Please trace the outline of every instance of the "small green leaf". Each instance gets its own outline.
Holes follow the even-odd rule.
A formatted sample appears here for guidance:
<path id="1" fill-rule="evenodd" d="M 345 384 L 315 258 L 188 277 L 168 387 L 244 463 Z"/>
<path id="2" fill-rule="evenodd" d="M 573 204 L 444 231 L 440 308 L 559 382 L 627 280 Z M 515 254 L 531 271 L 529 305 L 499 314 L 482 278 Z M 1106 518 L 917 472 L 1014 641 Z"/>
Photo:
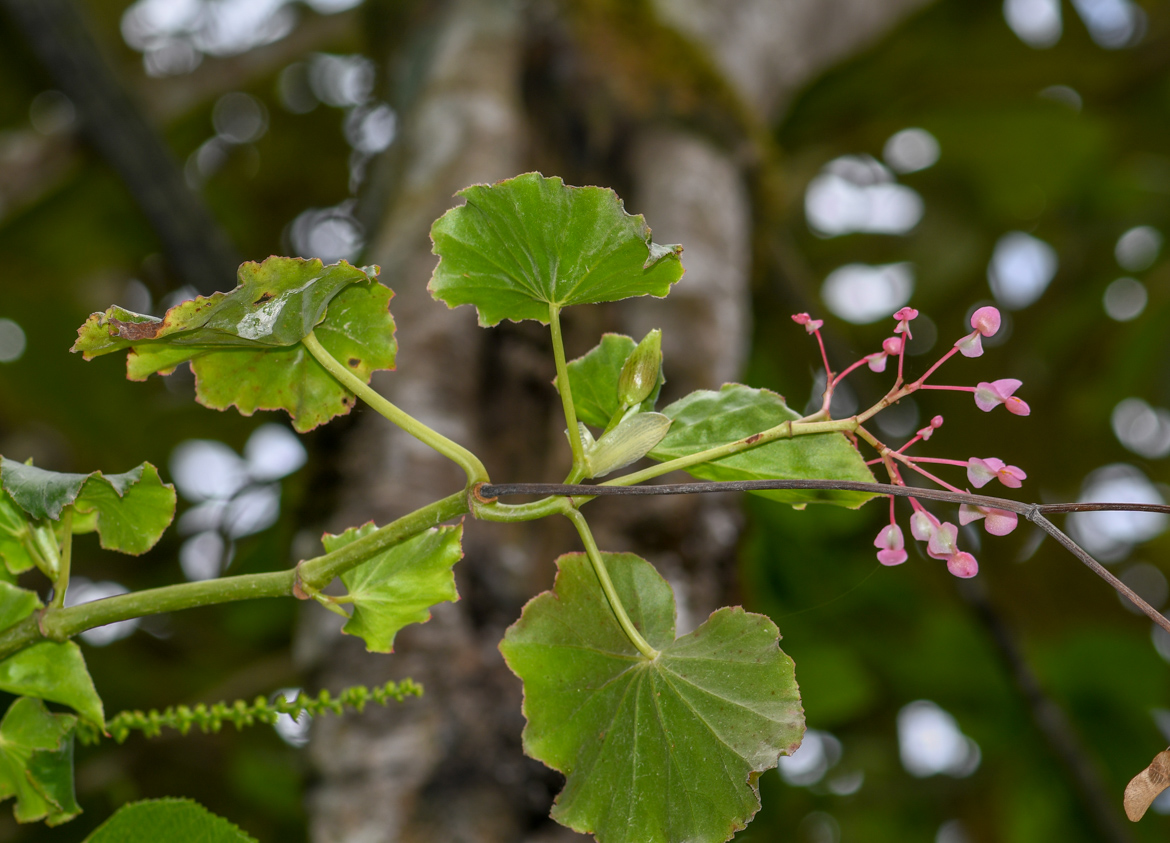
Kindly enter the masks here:
<path id="1" fill-rule="evenodd" d="M 15 796 L 14 815 L 18 822 L 24 823 L 44 819 L 50 825 L 57 825 L 71 819 L 82 811 L 75 801 L 73 782 L 73 731 L 77 719 L 70 715 L 49 713 L 41 700 L 22 697 L 12 703 L 0 724 L 0 800 Z"/>
<path id="2" fill-rule="evenodd" d="M 392 653 L 395 634 L 406 625 L 425 622 L 431 618 L 430 607 L 441 602 L 452 602 L 458 599 L 452 568 L 463 556 L 461 545 L 462 525 L 434 528 L 390 548 L 340 576 L 354 604 L 353 614 L 343 628 L 343 632 L 361 637 L 370 652 Z M 336 536 L 327 534 L 323 540 L 326 551 L 331 552 L 369 534 L 377 528 L 371 523 Z"/>
<path id="3" fill-rule="evenodd" d="M 255 839 L 242 831 L 229 821 L 212 813 L 194 801 L 186 799 L 165 798 L 154 800 L 147 800 L 125 805 L 82 842 L 85 843 L 209 843 L 258 843 Z"/>
<path id="4" fill-rule="evenodd" d="M 756 780 L 760 772 L 775 766 L 780 754 L 793 752 L 800 742 L 805 724 L 791 660 L 778 648 L 779 632 L 769 619 L 734 608 L 720 609 L 694 632 L 675 640 L 673 593 L 649 563 L 633 554 L 604 554 L 603 559 L 634 625 L 661 655 L 650 662 L 632 646 L 616 622 L 585 554 L 562 555 L 554 588 L 531 600 L 500 646 L 508 665 L 524 681 L 524 751 L 565 774 L 566 783 L 553 808 L 552 818 L 574 830 L 595 834 L 599 843 L 721 843 L 746 824 L 759 808 Z"/>
<path id="5" fill-rule="evenodd" d="M 626 360 L 620 373 L 618 386 L 619 404 L 623 408 L 639 405 L 659 390 L 662 370 L 661 330 L 655 329 L 649 332 Z"/>
<path id="6" fill-rule="evenodd" d="M 704 390 L 696 391 L 664 408 L 661 412 L 675 421 L 668 434 L 650 455 L 654 460 L 667 461 L 733 442 L 801 417 L 776 393 L 739 384 L 725 384 L 719 392 Z M 715 481 L 783 479 L 826 479 L 875 483 L 874 476 L 857 450 L 841 433 L 828 433 L 777 440 L 712 462 L 695 465 L 685 470 L 698 478 Z M 857 508 L 873 497 L 871 493 L 815 490 L 768 490 L 754 493 L 767 498 L 800 507 L 811 502 L 822 502 Z"/>
<path id="7" fill-rule="evenodd" d="M 156 468 L 148 462 L 122 474 L 106 475 L 96 471 L 88 474 L 57 473 L 0 457 L 0 483 L 11 498 L 30 518 L 25 524 L 30 531 L 36 528 L 35 520 L 59 520 L 65 506 L 72 505 L 81 516 L 74 528 L 75 534 L 97 530 L 102 548 L 138 555 L 152 548 L 173 519 L 176 498 L 173 486 L 162 483 Z M 10 530 L 9 522 L 15 520 L 5 513 L 5 502 L 0 498 L 0 551 L 8 561 L 10 551 L 19 566 L 33 560 L 26 543 L 24 557 L 8 547 L 21 537 L 17 533 L 5 544 L 4 534 Z"/>
<path id="8" fill-rule="evenodd" d="M 606 428 L 620 408 L 619 391 L 619 380 L 625 364 L 637 346 L 632 338 L 621 334 L 605 333 L 599 344 L 584 355 L 571 361 L 567 365 L 575 410 L 579 420 L 599 428 Z M 660 372 L 656 386 L 638 408 L 642 411 L 653 411 L 660 390 L 665 381 Z"/>
<path id="9" fill-rule="evenodd" d="M 354 374 L 368 383 L 372 372 L 395 367 L 394 323 L 388 309 L 392 291 L 374 281 L 378 267 L 356 268 L 343 261 L 326 267 L 318 260 L 271 257 L 259 264 L 251 262 L 241 265 L 237 289 L 176 305 L 162 320 L 130 313 L 116 307 L 90 317 L 82 327 L 72 350 L 84 352 L 86 359 L 128 348 L 127 377 L 141 381 L 153 373 L 170 374 L 178 364 L 189 360 L 196 379 L 196 399 L 203 405 L 220 411 L 234 405 L 246 417 L 258 410 L 285 409 L 302 433 L 349 411 L 355 400 L 299 343 L 311 330 L 331 355 L 347 364 Z"/>
<path id="10" fill-rule="evenodd" d="M 87 669 L 80 647 L 74 641 L 60 642 L 43 641 L 0 660 L 0 689 L 15 694 L 50 700 L 72 707 L 87 721 L 100 727 L 104 724 L 103 707 Z M 8 628 L 43 606 L 36 593 L 0 581 L 0 629 Z"/>
<path id="11" fill-rule="evenodd" d="M 629 215 L 612 189 L 566 186 L 561 179 L 530 172 L 492 185 L 475 185 L 458 192 L 467 204 L 448 211 L 432 227 L 433 252 L 441 258 L 429 286 L 433 296 L 451 307 L 472 303 L 477 309 L 481 326 L 493 326 L 503 319 L 549 321 L 549 307 L 613 301 L 640 295 L 665 296 L 684 273 L 679 258 L 681 247 L 653 245 L 644 217 Z"/>
<path id="12" fill-rule="evenodd" d="M 16 503 L 8 493 L 0 489 L 0 559 L 5 564 L 0 571 L 0 579 L 14 583 L 13 575 L 21 573 L 35 566 L 48 566 L 39 551 L 38 541 L 49 545 L 57 540 L 50 525 L 41 521 L 33 521 Z"/>

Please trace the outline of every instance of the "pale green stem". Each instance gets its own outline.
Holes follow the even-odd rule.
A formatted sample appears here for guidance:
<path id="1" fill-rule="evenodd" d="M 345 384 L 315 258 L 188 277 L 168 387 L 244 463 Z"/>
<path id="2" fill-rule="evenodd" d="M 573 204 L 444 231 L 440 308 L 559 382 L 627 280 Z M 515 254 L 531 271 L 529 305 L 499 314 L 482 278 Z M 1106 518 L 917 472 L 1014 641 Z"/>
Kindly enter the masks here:
<path id="1" fill-rule="evenodd" d="M 466 473 L 469 485 L 490 480 L 488 474 L 480 460 L 469 451 L 411 416 L 393 404 L 361 380 L 325 350 L 311 331 L 301 342 L 318 362 L 346 388 L 362 399 L 372 408 L 408 433 L 458 464 Z"/>
<path id="2" fill-rule="evenodd" d="M 573 401 L 559 318 L 559 306 L 549 304 L 550 327 L 557 377 L 556 386 L 561 397 L 572 455 L 573 467 L 566 482 L 578 482 L 584 475 L 584 451 Z"/>
<path id="3" fill-rule="evenodd" d="M 600 485 L 621 486 L 630 486 L 667 473 L 699 464 L 720 459 L 779 439 L 807 435 L 857 430 L 857 416 L 845 419 L 816 422 L 788 421 L 769 429 L 735 441 L 661 463 L 643 470 L 607 481 Z"/>
<path id="4" fill-rule="evenodd" d="M 635 627 L 627 614 L 614 586 L 583 514 L 571 507 L 564 513 L 574 524 L 586 549 L 587 556 L 600 582 L 603 591 L 619 625 L 631 643 L 649 660 L 655 659 L 660 654 L 643 637 Z"/>
<path id="5" fill-rule="evenodd" d="M 62 514 L 61 521 L 63 533 L 60 551 L 60 558 L 57 575 L 54 584 L 54 592 L 50 607 L 55 608 L 63 608 L 67 588 L 70 580 L 71 560 L 73 506 L 66 506 Z"/>
<path id="6" fill-rule="evenodd" d="M 304 597 L 375 555 L 432 527 L 467 513 L 469 509 L 468 496 L 462 490 L 409 514 L 333 552 L 302 562 L 294 569 L 268 573 L 235 576 L 169 586 L 125 594 L 64 608 L 49 607 L 0 632 L 0 659 L 43 640 L 64 641 L 85 630 L 110 623 L 160 613 L 255 598 L 295 596 L 299 590 Z"/>

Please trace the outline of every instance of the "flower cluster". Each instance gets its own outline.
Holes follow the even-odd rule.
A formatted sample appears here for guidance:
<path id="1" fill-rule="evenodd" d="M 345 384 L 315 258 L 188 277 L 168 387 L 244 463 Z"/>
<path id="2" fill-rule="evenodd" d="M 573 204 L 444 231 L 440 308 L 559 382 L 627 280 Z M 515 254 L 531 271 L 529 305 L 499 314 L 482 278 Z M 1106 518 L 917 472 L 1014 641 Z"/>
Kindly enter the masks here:
<path id="1" fill-rule="evenodd" d="M 983 355 L 982 338 L 993 336 L 1001 326 L 1001 315 L 994 306 L 979 307 L 969 320 L 973 331 L 960 339 L 916 381 L 905 383 L 903 376 L 906 342 L 913 338 L 911 323 L 920 314 L 914 309 L 906 306 L 892 316 L 897 321 L 892 335 L 883 341 L 881 350 L 865 356 L 836 375 L 830 369 L 820 334 L 822 320 L 814 320 L 805 312 L 791 317 L 818 340 L 827 373 L 822 409 L 808 419 L 828 419 L 832 393 L 845 377 L 863 365 L 875 372 L 884 372 L 889 358 L 897 358 L 897 377 L 889 392 L 873 407 L 857 415 L 857 437 L 869 443 L 879 454 L 869 464 L 882 463 L 894 485 L 906 486 L 902 473 L 906 468 L 950 491 L 964 492 L 923 468 L 923 464 L 932 463 L 965 467 L 969 484 L 980 489 L 995 479 L 1008 488 L 1019 488 L 1027 476 L 1023 470 L 994 457 L 973 457 L 963 460 L 913 456 L 906 452 L 919 442 L 928 440 L 943 424 L 943 416 L 936 416 L 899 449 L 892 449 L 881 442 L 862 425 L 865 421 L 915 391 L 928 389 L 972 392 L 977 407 L 987 413 L 1002 404 L 1012 414 L 1026 416 L 1031 412 L 1026 402 L 1014 395 L 1022 382 L 1010 378 L 964 386 L 927 384 L 927 380 L 955 353 L 972 358 Z M 951 574 L 965 579 L 976 574 L 979 566 L 973 555 L 957 547 L 958 528 L 951 522 L 942 522 L 913 497 L 908 498 L 913 510 L 909 526 L 914 539 L 925 543 L 928 556 L 945 561 Z M 880 564 L 891 566 L 907 561 L 904 535 L 895 518 L 894 496 L 890 496 L 890 522 L 880 530 L 874 542 Z M 998 536 L 1009 534 L 1017 525 L 1017 514 L 1005 510 L 963 505 L 958 515 L 961 526 L 982 519 L 987 533 Z"/>

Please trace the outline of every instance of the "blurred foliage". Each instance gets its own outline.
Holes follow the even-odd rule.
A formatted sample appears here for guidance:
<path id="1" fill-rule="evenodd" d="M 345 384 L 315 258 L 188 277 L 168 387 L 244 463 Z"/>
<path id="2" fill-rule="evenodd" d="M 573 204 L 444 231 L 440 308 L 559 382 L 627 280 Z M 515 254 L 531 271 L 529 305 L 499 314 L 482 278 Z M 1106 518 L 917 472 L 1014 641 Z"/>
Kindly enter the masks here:
<path id="1" fill-rule="evenodd" d="M 775 152 L 757 171 L 758 183 L 785 185 L 779 216 L 760 190 L 761 227 L 755 233 L 757 329 L 749 384 L 776 389 L 801 408 L 818 365 L 815 345 L 787 316 L 806 309 L 826 318 L 830 355 L 840 365 L 876 348 L 893 323 L 854 327 L 832 317 L 818 300 L 821 279 L 842 264 L 911 261 L 917 274 L 913 304 L 938 325 L 937 351 L 963 331 L 970 307 L 990 301 L 985 269 L 995 243 L 1006 231 L 1023 230 L 1051 244 L 1060 256 L 1057 276 L 1039 302 L 1010 315 L 1010 338 L 977 361 L 958 359 L 944 369 L 950 382 L 1018 376 L 1034 413 L 1028 419 L 977 413 L 968 396 L 936 393 L 920 398 L 919 419 L 944 412 L 948 422 L 922 452 L 953 457 L 997 455 L 1029 472 L 1021 498 L 1073 501 L 1087 472 L 1116 461 L 1136 465 L 1166 491 L 1167 461 L 1139 459 L 1120 445 L 1110 427 L 1110 412 L 1126 396 L 1170 406 L 1170 259 L 1137 274 L 1151 298 L 1138 320 L 1114 323 L 1101 310 L 1104 288 L 1122 274 L 1112 253 L 1118 236 L 1135 224 L 1170 230 L 1170 4 L 1146 0 L 1147 33 L 1137 46 L 1109 51 L 1094 44 L 1069 3 L 1059 44 L 1039 51 L 1020 42 L 1003 21 L 1000 4 L 939 0 L 860 56 L 817 80 L 793 102 L 772 136 Z M 856 513 L 812 508 L 802 514 L 753 498 L 741 556 L 743 601 L 773 616 L 795 661 L 810 725 L 840 739 L 843 754 L 821 783 L 795 788 L 770 771 L 761 777 L 762 813 L 737 840 L 830 840 L 929 841 L 952 819 L 975 841 L 1100 840 L 1065 767 L 1043 739 L 987 628 L 943 565 L 916 556 L 899 569 L 879 569 L 871 543 L 885 515 L 881 503 Z M 42 190 L 26 204 L 0 208 L 0 315 L 23 326 L 28 346 L 19 361 L 0 364 L 0 453 L 58 470 L 118 472 L 148 459 L 165 470 L 172 447 L 185 438 L 218 438 L 237 450 L 263 420 L 198 408 L 189 377 L 129 384 L 113 358 L 88 364 L 66 351 L 85 316 L 125 297 L 137 278 L 157 304 L 181 285 L 145 219 L 110 169 L 73 136 L 43 138 L 29 125 L 30 102 L 53 84 L 5 17 L 0 20 L 0 159 L 27 143 L 53 143 Z M 1064 708 L 1119 814 L 1122 788 L 1166 744 L 1149 711 L 1170 706 L 1170 669 L 1151 646 L 1149 622 L 1124 610 L 1107 586 L 1026 525 L 1005 539 L 976 536 L 980 587 L 1016 638 L 1045 691 Z M 150 80 L 117 31 L 125 0 L 85 0 L 108 57 L 146 103 L 188 102 L 180 114 L 152 106 L 174 156 L 183 163 L 213 136 L 212 109 L 219 94 L 243 90 L 263 102 L 270 122 L 262 137 L 233 147 L 199 192 L 248 259 L 292 251 L 288 227 L 298 213 L 351 199 L 343 111 L 322 105 L 299 115 L 281 105 L 278 75 L 297 55 L 246 65 L 210 58 L 188 75 Z M 20 828 L 0 809 L 0 841 L 79 840 L 127 800 L 166 795 L 192 797 L 263 841 L 304 840 L 304 756 L 265 728 L 78 748 L 78 797 L 86 813 L 65 828 Z M 136 634 L 106 647 L 83 646 L 108 712 L 266 693 L 298 682 L 288 648 L 298 608 L 289 601 L 260 601 L 147 619 Z M 857 234 L 824 239 L 810 232 L 803 213 L 803 187 L 831 160 L 846 153 L 880 156 L 887 137 L 912 125 L 932 132 L 942 148 L 937 165 L 899 178 L 923 196 L 926 215 L 908 236 Z M 328 464 L 344 420 L 310 436 L 311 463 L 284 483 L 280 524 L 239 542 L 231 572 L 271 571 L 315 550 L 316 535 L 297 531 L 329 512 Z M 968 777 L 913 778 L 899 763 L 895 718 L 903 705 L 933 699 L 979 744 L 983 760 Z M 172 534 L 141 559 L 103 554 L 92 536 L 75 543 L 75 571 L 139 588 L 179 581 L 178 537 Z M 396 59 L 390 40 L 371 43 L 405 12 L 392 3 L 373 3 L 350 22 L 305 50 Z M 698 116 L 736 113 L 706 65 L 687 74 L 657 73 L 680 112 Z M 603 57 L 622 43 L 605 37 L 606 4 L 580 4 L 582 39 Z M 526 79 L 534 124 L 547 143 L 581 138 L 576 125 L 541 126 L 547 89 Z M 1165 533 L 1116 567 L 1141 559 L 1170 572 Z M 1132 832 L 1135 840 L 1165 840 L 1170 819 L 1152 812 Z M 658 108 L 621 78 L 611 99 L 631 110 Z M 889 380 L 863 371 L 852 380 L 863 403 L 878 397 Z M 1071 86 L 1084 100 L 1080 110 L 1038 94 L 1053 84 Z M 859 770 L 865 778 L 855 793 L 835 795 L 832 782 Z M 601 115 L 607 145 L 619 144 L 625 118 Z M 613 158 L 608 145 L 585 169 L 596 180 Z M 603 93 L 588 92 L 596 114 L 613 104 Z M 911 375 L 935 359 L 925 353 L 908 359 Z M 322 23 L 301 7 L 302 28 Z M 601 182 L 623 187 L 620 170 Z"/>

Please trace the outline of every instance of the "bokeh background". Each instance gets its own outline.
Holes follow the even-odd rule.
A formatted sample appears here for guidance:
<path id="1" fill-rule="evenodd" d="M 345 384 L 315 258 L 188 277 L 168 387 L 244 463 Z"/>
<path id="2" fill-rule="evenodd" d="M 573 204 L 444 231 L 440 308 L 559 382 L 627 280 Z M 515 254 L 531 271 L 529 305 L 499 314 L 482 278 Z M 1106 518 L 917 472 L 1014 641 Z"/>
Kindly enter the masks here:
<path id="1" fill-rule="evenodd" d="M 345 526 L 344 513 L 386 520 L 399 501 L 384 489 L 419 477 L 360 465 L 378 421 L 360 412 L 299 439 L 275 413 L 247 418 L 197 407 L 190 374 L 130 384 L 112 357 L 87 364 L 66 350 L 85 316 L 114 302 L 146 314 L 232 284 L 236 262 L 278 254 L 391 262 L 388 284 L 421 289 L 427 274 L 426 223 L 451 204 L 454 186 L 532 169 L 618 189 L 631 211 L 670 217 L 672 190 L 706 191 L 704 160 L 723 173 L 683 262 L 712 298 L 665 343 L 668 380 L 675 346 L 722 350 L 712 374 L 778 390 L 798 409 L 818 393 L 816 346 L 787 316 L 802 310 L 824 318 L 829 352 L 838 368 L 877 348 L 903 303 L 920 309 L 907 367 L 920 373 L 961 334 L 974 307 L 995 302 L 1006 318 L 983 358 L 947 364 L 943 383 L 1019 377 L 1032 416 L 982 415 L 964 393 L 926 393 L 878 417 L 879 435 L 899 444 L 937 413 L 947 422 L 921 453 L 954 458 L 997 456 L 1028 472 L 1020 500 L 1164 502 L 1170 493 L 1170 4 L 1162 0 L 899 0 L 433 2 L 384 0 L 3 0 L 0 28 L 0 454 L 58 470 L 123 470 L 150 459 L 180 490 L 177 526 L 143 558 L 111 556 L 80 540 L 72 600 L 209 576 L 275 570 L 316 553 L 320 530 Z M 871 544 L 887 509 L 793 511 L 755 498 L 719 502 L 720 564 L 704 569 L 684 536 L 647 538 L 675 585 L 713 591 L 774 618 L 796 663 L 810 730 L 801 751 L 759 779 L 763 808 L 741 841 L 1159 841 L 1170 833 L 1170 797 L 1134 826 L 1120 812 L 1124 784 L 1170 741 L 1170 640 L 1076 561 L 1026 524 L 1005 539 L 966 529 L 960 540 L 980 558 L 979 578 L 962 584 L 920 553 L 900 568 L 880 568 Z M 549 585 L 552 556 L 576 547 L 563 531 L 535 547 L 480 529 L 480 572 L 461 574 L 468 620 L 437 613 L 435 627 L 477 639 L 474 671 L 452 657 L 432 694 L 373 720 L 267 727 L 78 749 L 77 787 L 86 814 L 63 828 L 18 827 L 2 809 L 0 841 L 77 841 L 126 800 L 189 795 L 263 840 L 570 840 L 543 818 L 559 782 L 519 756 L 518 683 L 505 674 L 493 644 L 526 597 Z M 338 686 L 346 662 L 333 663 L 317 607 L 270 601 L 209 608 L 91 631 L 82 644 L 108 711 Z M 548 410 L 552 366 L 541 331 L 503 327 L 474 365 L 479 386 L 454 401 L 480 443 L 538 413 L 540 457 L 492 456 L 496 480 L 557 479 L 568 456 Z M 1169 601 L 1167 518 L 1117 513 L 1069 519 L 1069 531 L 1157 608 Z M 392 789 L 349 739 L 367 729 L 434 736 Z M 512 711 L 460 750 L 460 697 L 498 688 Z M 633 330 L 618 306 L 569 325 L 570 353 L 584 353 L 602 330 Z M 870 405 L 889 382 L 863 369 L 836 398 L 838 415 Z M 470 176 L 422 202 L 436 158 L 470 162 Z M 470 343 L 467 319 L 428 330 L 419 356 Z M 523 400 L 493 398 L 493 383 L 509 396 L 508 367 L 524 370 Z M 685 137 L 698 158 L 670 158 L 671 138 Z M 415 391 L 422 415 L 443 404 Z M 675 217 L 659 240 L 687 227 Z"/>

